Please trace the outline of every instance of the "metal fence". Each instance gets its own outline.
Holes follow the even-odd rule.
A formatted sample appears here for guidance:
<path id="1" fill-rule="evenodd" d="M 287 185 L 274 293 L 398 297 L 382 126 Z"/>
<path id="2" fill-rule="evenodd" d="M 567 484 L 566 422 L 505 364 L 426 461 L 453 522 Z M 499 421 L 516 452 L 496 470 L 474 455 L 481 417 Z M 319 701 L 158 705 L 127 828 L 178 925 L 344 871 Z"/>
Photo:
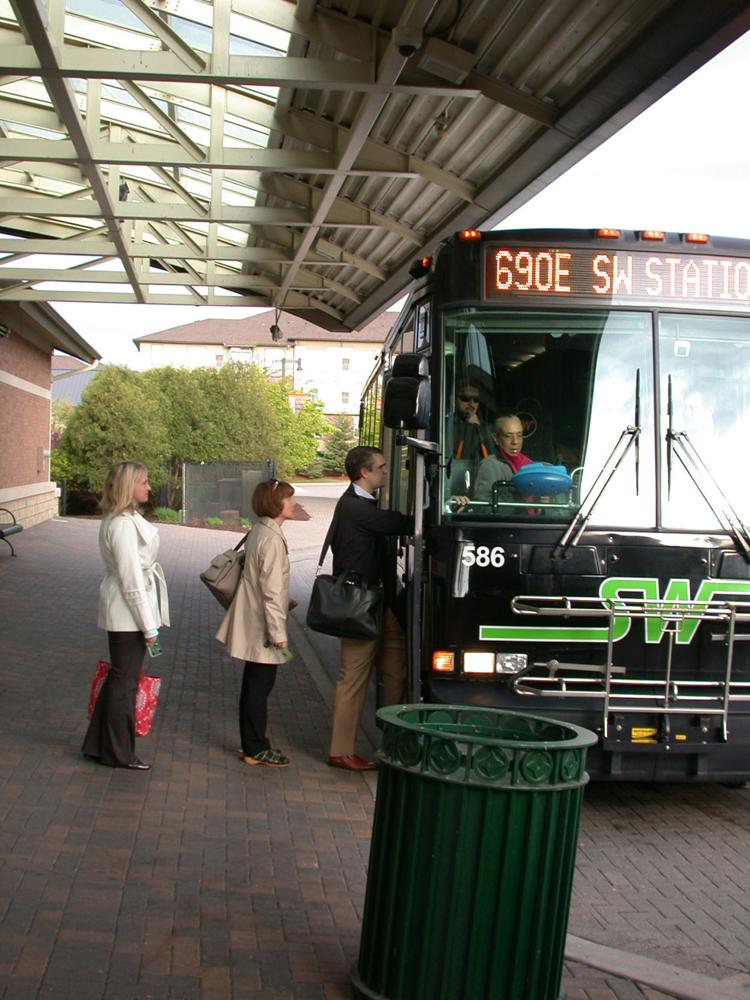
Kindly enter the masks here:
<path id="1" fill-rule="evenodd" d="M 276 476 L 276 462 L 270 458 L 263 461 L 191 464 L 183 465 L 183 519 L 187 524 L 196 519 L 204 519 L 208 517 L 218 517 L 227 522 L 238 521 L 241 517 L 252 521 L 256 520 L 251 505 L 253 493 L 258 483 Z"/>

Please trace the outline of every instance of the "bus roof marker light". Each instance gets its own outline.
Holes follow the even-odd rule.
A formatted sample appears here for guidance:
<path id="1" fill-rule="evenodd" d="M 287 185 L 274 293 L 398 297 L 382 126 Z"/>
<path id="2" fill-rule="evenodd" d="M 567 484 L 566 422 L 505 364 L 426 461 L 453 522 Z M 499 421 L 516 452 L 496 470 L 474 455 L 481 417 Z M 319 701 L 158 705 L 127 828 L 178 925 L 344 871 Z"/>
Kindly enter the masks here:
<path id="1" fill-rule="evenodd" d="M 421 277 L 432 269 L 433 259 L 431 256 L 425 256 L 422 258 L 414 261 L 409 268 L 409 274 L 411 278 L 416 279 Z"/>
<path id="2" fill-rule="evenodd" d="M 605 239 L 619 239 L 621 236 L 621 230 L 614 228 L 599 228 L 596 233 L 597 237 Z"/>
<path id="3" fill-rule="evenodd" d="M 649 229 L 641 231 L 641 239 L 649 241 L 662 241 L 665 239 L 665 235 L 664 231 L 654 230 Z"/>
<path id="4" fill-rule="evenodd" d="M 432 658 L 432 663 L 433 671 L 443 673 L 452 672 L 454 668 L 454 655 L 452 651 L 434 650 Z"/>
<path id="5" fill-rule="evenodd" d="M 706 244 L 709 242 L 709 238 L 708 234 L 692 232 L 685 234 L 683 238 L 685 242 L 697 244 Z"/>
<path id="6" fill-rule="evenodd" d="M 458 236 L 459 240 L 466 242 L 475 242 L 481 240 L 481 232 L 475 229 L 466 229 L 459 232 Z"/>

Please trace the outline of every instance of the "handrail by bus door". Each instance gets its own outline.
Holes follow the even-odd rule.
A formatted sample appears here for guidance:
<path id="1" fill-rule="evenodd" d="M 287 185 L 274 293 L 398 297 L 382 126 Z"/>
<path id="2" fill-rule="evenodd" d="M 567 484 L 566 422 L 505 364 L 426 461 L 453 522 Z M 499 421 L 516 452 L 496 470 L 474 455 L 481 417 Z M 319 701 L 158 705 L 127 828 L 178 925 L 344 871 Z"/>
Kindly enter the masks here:
<path id="1" fill-rule="evenodd" d="M 410 607 L 407 612 L 408 634 L 409 696 L 415 703 L 421 700 L 422 609 L 423 539 L 423 509 L 425 474 L 425 458 L 421 451 L 412 448 L 411 453 L 415 463 L 413 487 L 414 510 L 413 561 L 412 567 L 407 564 L 407 580 L 411 569 L 411 580 Z"/>
<path id="2" fill-rule="evenodd" d="M 425 466 L 426 456 L 434 457 L 439 454 L 439 445 L 422 437 L 416 437 L 403 435 L 399 443 L 407 446 L 414 463 L 413 495 L 414 504 L 413 564 L 411 578 L 411 599 L 407 614 L 408 634 L 407 642 L 410 694 L 415 701 L 421 700 L 422 621 L 423 614 L 424 518 Z"/>

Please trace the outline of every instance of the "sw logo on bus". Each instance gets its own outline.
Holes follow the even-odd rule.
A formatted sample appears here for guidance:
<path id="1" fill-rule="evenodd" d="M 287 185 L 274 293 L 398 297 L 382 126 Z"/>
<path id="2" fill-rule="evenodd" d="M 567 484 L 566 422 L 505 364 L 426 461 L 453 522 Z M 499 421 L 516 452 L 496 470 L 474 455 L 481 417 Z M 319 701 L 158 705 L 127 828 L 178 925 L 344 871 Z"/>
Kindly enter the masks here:
<path id="1" fill-rule="evenodd" d="M 693 598 L 690 594 L 690 585 L 687 579 L 670 579 L 662 595 L 659 591 L 658 578 L 605 578 L 600 587 L 599 595 L 605 605 L 617 607 L 617 603 L 636 598 L 654 602 L 654 608 L 671 603 L 681 612 L 686 610 L 694 612 L 696 617 L 688 615 L 674 623 L 675 643 L 684 645 L 691 642 L 701 622 L 700 615 L 706 610 L 707 602 L 729 596 L 739 599 L 750 599 L 750 581 L 724 580 L 703 580 Z M 490 641 L 567 642 L 607 642 L 609 633 L 608 627 L 501 625 L 479 625 L 479 639 Z M 657 615 L 643 618 L 646 643 L 659 644 L 671 622 Z M 619 615 L 614 611 L 613 641 L 620 641 L 630 632 L 633 621 L 628 614 Z"/>

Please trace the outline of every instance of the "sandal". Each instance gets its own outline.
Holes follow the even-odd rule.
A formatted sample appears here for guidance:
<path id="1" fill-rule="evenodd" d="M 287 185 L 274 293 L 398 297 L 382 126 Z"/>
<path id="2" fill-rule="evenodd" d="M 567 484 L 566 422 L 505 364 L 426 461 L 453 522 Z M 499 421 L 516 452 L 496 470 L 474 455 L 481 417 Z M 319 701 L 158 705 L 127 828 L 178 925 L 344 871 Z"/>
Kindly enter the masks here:
<path id="1" fill-rule="evenodd" d="M 283 754 L 279 749 L 270 748 L 262 751 L 254 755 L 247 756 L 243 756 L 244 763 L 251 765 L 255 765 L 260 764 L 273 767 L 287 767 L 290 762 L 289 758 Z"/>

